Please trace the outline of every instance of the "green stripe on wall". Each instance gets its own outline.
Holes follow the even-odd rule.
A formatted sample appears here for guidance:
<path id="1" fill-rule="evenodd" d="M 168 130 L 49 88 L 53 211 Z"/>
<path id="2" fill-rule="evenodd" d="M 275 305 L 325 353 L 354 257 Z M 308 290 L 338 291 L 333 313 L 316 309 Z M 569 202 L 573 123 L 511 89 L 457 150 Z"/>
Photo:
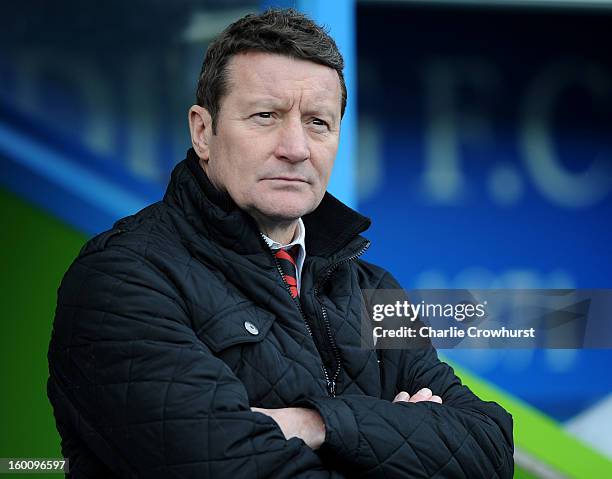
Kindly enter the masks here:
<path id="1" fill-rule="evenodd" d="M 2 384 L 0 388 L 0 457 L 33 457 L 48 458 L 61 456 L 59 440 L 46 394 L 47 364 L 46 356 L 56 301 L 56 292 L 63 274 L 85 241 L 85 236 L 8 192 L 0 189 L 0 216 L 2 223 L 2 234 L 0 238 L 0 261 L 2 272 L 0 283 L 0 294 L 3 311 L 0 339 L 0 357 Z M 31 477 L 42 478 L 47 474 L 36 474 Z M 59 478 L 57 474 L 47 477 Z M 21 473 L 18 477 L 27 477 Z"/>
<path id="2" fill-rule="evenodd" d="M 571 478 L 582 479 L 599 479 L 612 477 L 612 461 L 602 455 L 568 433 L 556 422 L 531 406 L 496 387 L 487 383 L 473 374 L 445 359 L 441 353 L 441 358 L 451 364 L 462 381 L 480 397 L 485 400 L 495 401 L 504 407 L 514 416 L 514 436 L 516 446 L 540 460 L 558 472 Z M 530 477 L 516 474 L 515 477 Z"/>

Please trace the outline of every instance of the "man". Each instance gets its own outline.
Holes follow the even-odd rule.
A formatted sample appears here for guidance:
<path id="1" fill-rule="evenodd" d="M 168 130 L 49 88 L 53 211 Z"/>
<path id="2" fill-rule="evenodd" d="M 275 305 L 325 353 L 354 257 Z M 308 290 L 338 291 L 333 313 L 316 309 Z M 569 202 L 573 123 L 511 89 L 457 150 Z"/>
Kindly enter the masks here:
<path id="1" fill-rule="evenodd" d="M 361 347 L 359 320 L 364 299 L 360 289 L 400 288 L 389 273 L 358 258 L 370 244 L 361 234 L 371 222 L 325 192 L 337 150 L 341 119 L 346 102 L 342 59 L 332 39 L 308 18 L 292 10 L 272 10 L 259 15 L 250 15 L 229 26 L 208 49 L 198 87 L 198 103 L 188 111 L 193 148 L 173 172 L 164 200 L 116 223 L 114 228 L 88 241 L 62 281 L 49 355 L 50 373 L 48 391 L 73 477 L 246 477 L 430 477 L 509 478 L 513 472 L 512 418 L 495 403 L 483 402 L 459 382 L 450 367 L 439 361 L 433 349 L 376 351 Z"/>

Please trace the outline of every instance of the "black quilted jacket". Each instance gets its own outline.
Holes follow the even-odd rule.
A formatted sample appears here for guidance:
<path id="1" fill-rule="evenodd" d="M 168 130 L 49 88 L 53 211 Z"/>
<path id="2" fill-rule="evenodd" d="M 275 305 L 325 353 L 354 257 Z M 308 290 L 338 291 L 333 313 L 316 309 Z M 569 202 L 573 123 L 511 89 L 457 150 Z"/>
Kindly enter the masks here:
<path id="1" fill-rule="evenodd" d="M 495 403 L 482 401 L 460 382 L 448 365 L 439 361 L 434 349 L 375 351 L 361 348 L 358 320 L 363 296 L 358 288 L 400 288 L 389 273 L 358 258 L 369 243 L 359 234 L 369 226 L 369 221 L 327 194 L 317 210 L 305 218 L 307 251 L 299 303 L 291 299 L 271 253 L 251 220 L 226 196 L 214 191 L 192 151 L 175 169 L 163 200 L 123 220 L 86 244 L 62 281 L 49 353 L 48 392 L 62 439 L 62 448 L 75 478 L 338 478 L 343 477 L 428 478 L 510 478 L 513 473 L 512 417 Z M 318 409 L 326 425 L 326 443 L 315 453 L 298 438 L 286 440 L 272 418 L 251 411 L 249 407 L 279 408 L 299 405 Z M 390 403 L 401 389 L 412 394 L 426 385 L 443 398 L 444 403 Z"/>

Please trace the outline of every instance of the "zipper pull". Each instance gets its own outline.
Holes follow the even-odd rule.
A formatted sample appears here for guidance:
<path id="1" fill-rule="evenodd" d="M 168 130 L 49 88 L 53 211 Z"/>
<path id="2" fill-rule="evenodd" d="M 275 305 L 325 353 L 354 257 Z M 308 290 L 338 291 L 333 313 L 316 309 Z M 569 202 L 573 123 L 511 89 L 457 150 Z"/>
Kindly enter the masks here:
<path id="1" fill-rule="evenodd" d="M 327 384 L 329 393 L 331 397 L 336 397 L 336 382 L 333 380 L 328 380 Z"/>

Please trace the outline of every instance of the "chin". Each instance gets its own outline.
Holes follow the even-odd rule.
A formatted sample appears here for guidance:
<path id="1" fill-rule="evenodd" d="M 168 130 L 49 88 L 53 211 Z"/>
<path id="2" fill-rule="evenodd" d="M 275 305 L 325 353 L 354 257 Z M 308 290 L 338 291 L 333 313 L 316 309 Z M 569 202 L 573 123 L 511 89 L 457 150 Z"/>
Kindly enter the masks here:
<path id="1" fill-rule="evenodd" d="M 316 204 L 312 201 L 279 201 L 279 202 L 260 204 L 256 204 L 255 207 L 259 212 L 261 214 L 269 218 L 279 221 L 290 221 L 295 220 L 311 212 L 316 208 Z"/>
<path id="2" fill-rule="evenodd" d="M 286 188 L 282 189 L 276 188 L 254 188 L 246 199 L 243 204 L 248 205 L 247 210 L 255 210 L 258 215 L 265 217 L 273 221 L 281 222 L 292 221 L 297 219 L 311 212 L 317 207 L 321 200 L 324 192 L 315 191 L 313 188 L 299 188 L 292 189 Z"/>

